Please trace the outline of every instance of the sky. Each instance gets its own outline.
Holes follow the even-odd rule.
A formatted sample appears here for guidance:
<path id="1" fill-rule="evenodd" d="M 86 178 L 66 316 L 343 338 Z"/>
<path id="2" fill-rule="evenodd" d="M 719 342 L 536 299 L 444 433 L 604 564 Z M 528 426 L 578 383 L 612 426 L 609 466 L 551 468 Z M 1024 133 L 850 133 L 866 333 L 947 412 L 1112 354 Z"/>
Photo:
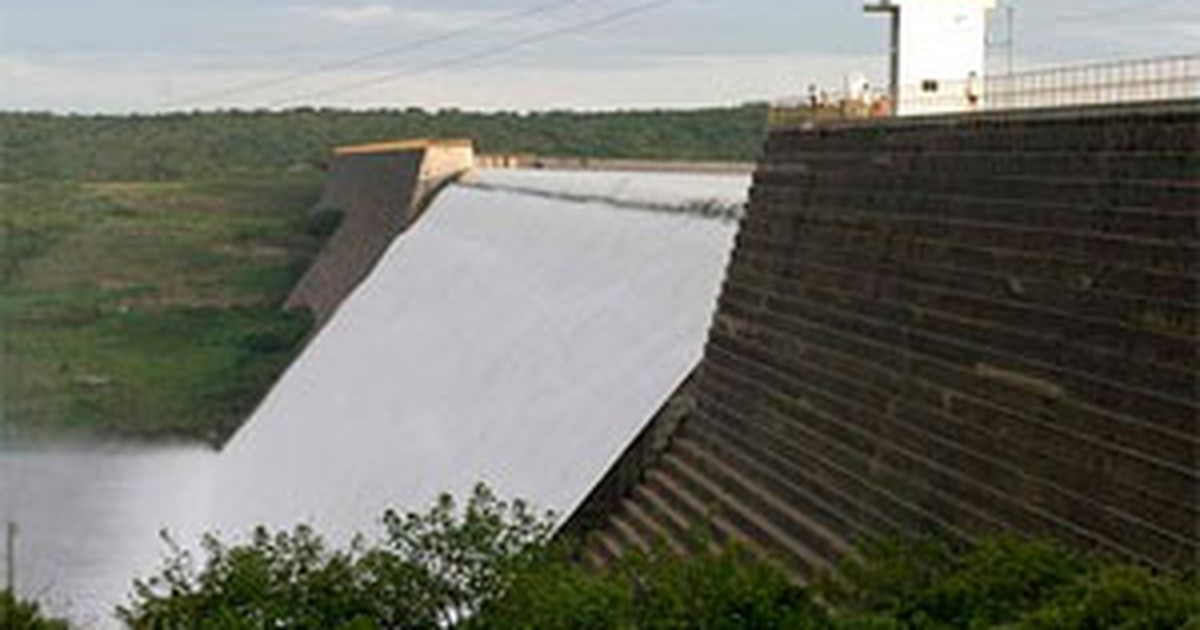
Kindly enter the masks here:
<path id="1" fill-rule="evenodd" d="M 400 107 L 531 110 L 692 107 L 777 99 L 803 94 L 810 83 L 835 87 L 858 75 L 880 86 L 886 75 L 887 19 L 864 14 L 859 0 L 348 0 L 0 0 L 0 109 L 69 112 L 152 112 L 195 109 L 318 106 L 359 108 Z M 1200 52 L 1200 1 L 1183 0 L 1010 0 L 1015 8 L 1015 62 L 1018 69 Z M 993 52 L 998 66 L 1006 56 L 998 46 Z M 1005 39 L 1000 18 L 996 40 Z"/>

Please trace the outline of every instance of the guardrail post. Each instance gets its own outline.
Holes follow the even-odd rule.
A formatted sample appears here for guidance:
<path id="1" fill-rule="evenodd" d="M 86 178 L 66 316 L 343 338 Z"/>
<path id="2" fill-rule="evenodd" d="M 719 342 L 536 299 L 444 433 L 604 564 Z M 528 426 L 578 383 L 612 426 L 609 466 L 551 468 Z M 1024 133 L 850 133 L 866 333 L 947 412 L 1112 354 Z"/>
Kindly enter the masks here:
<path id="1" fill-rule="evenodd" d="M 6 533 L 6 552 L 5 556 L 6 562 L 6 589 L 15 596 L 16 590 L 16 559 L 15 555 L 16 541 L 18 530 L 16 522 L 7 522 Z"/>

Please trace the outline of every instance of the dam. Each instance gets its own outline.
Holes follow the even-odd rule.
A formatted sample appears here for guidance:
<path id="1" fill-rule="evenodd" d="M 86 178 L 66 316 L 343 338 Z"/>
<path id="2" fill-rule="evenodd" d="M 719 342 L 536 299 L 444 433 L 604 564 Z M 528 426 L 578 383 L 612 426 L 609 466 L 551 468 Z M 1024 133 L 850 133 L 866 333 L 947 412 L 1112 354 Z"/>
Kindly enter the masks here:
<path id="1" fill-rule="evenodd" d="M 332 307 L 320 332 L 224 452 L 73 457 L 98 473 L 64 480 L 49 459 L 0 456 L 0 518 L 18 517 L 33 533 L 21 589 L 94 612 L 120 599 L 131 576 L 145 574 L 157 555 L 153 530 L 238 532 L 258 522 L 284 528 L 303 520 L 339 537 L 370 529 L 383 508 L 420 509 L 443 490 L 461 494 L 479 480 L 560 514 L 563 533 L 587 537 L 587 556 L 598 565 L 659 540 L 684 548 L 696 526 L 782 561 L 801 579 L 837 560 L 863 538 L 936 533 L 962 541 L 997 533 L 1044 537 L 1167 570 L 1192 567 L 1200 551 L 1200 410 L 1196 382 L 1200 103 L 1177 101 L 777 126 L 753 175 L 487 169 L 453 183 L 391 239 L 355 238 L 381 224 L 347 218 L 331 258 L 361 278 Z M 152 510 L 132 524 L 85 512 L 110 503 Z M 370 153 L 353 152 L 332 176 L 360 176 Z M 44 497 L 71 492 L 113 497 L 63 506 Z M 44 562 L 72 555 L 89 559 L 83 575 Z M 368 179 L 415 171 L 386 167 Z M 405 192 L 396 208 L 410 212 L 414 196 Z M 146 469 L 165 466 L 163 476 L 146 481 Z"/>
<path id="2" fill-rule="evenodd" d="M 688 525 L 708 522 L 719 538 L 742 541 L 805 576 L 828 566 L 862 539 L 937 534 L 960 541 L 1001 533 L 1041 537 L 1166 570 L 1196 568 L 1200 552 L 1200 356 L 1197 352 L 1200 263 L 1200 100 L 1180 100 L 780 126 L 772 131 L 757 172 L 703 360 L 677 404 L 691 412 L 647 433 L 646 446 L 631 449 L 568 527 L 592 537 L 591 552 L 599 563 L 662 538 L 684 546 Z"/>
<path id="3" fill-rule="evenodd" d="M 698 361 L 737 225 L 733 221 L 688 214 L 689 200 L 738 205 L 748 183 L 744 178 L 600 173 L 548 174 L 480 171 L 467 184 L 448 187 L 421 220 L 394 242 L 367 283 L 354 293 L 293 366 L 222 455 L 230 514 L 280 526 L 305 521 L 336 528 L 327 514 L 357 524 L 370 523 L 383 505 L 425 506 L 444 490 L 464 495 L 480 480 L 505 496 L 523 497 L 543 508 L 569 514 Z M 606 194 L 615 202 L 665 204 L 673 190 L 678 213 L 565 201 L 548 196 Z M 545 195 L 514 191 L 514 182 L 541 187 Z M 315 467 L 324 473 L 297 487 L 296 479 Z"/>
<path id="4" fill-rule="evenodd" d="M 407 217 L 390 240 L 375 234 L 397 216 L 367 202 L 373 198 L 406 213 L 411 207 L 417 160 L 392 145 L 376 153 L 352 152 L 331 170 L 328 193 L 347 213 L 326 254 L 295 295 L 317 300 L 329 318 L 243 428 L 220 453 L 187 447 L 89 449 L 0 454 L 0 520 L 19 524 L 18 591 L 89 627 L 106 625 L 114 605 L 124 602 L 134 577 L 149 575 L 165 550 L 160 529 L 185 546 L 211 530 L 229 539 L 260 523 L 286 529 L 305 521 L 340 539 L 357 532 L 372 534 L 384 509 L 423 510 L 442 491 L 463 494 L 479 481 L 564 517 L 575 508 L 699 361 L 750 180 L 746 175 L 620 172 L 480 171 L 461 183 L 447 185 L 418 217 Z M 339 303 L 337 288 L 347 280 L 353 283 Z"/>

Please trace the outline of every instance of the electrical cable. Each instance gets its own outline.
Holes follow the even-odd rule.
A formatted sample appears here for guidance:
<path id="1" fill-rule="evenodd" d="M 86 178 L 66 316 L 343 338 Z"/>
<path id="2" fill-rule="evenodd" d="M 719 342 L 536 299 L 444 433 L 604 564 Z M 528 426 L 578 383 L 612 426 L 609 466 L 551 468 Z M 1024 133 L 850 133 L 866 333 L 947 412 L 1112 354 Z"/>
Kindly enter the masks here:
<path id="1" fill-rule="evenodd" d="M 1126 4 L 1106 9 L 1090 12 L 1071 14 L 1067 14 L 1049 18 L 1040 22 L 1044 24 L 1054 24 L 1101 19 L 1136 12 L 1156 9 L 1182 2 L 1184 0 L 1160 0 L 1156 1 L 1146 1 Z M 1187 0 L 1190 2 L 1195 0 Z"/>
<path id="2" fill-rule="evenodd" d="M 367 88 L 401 79 L 464 65 L 494 56 L 506 53 L 525 46 L 600 27 L 660 8 L 679 0 L 660 0 L 604 14 L 596 18 L 553 29 L 432 64 L 403 71 L 386 74 L 381 76 L 304 93 L 272 102 L 269 107 L 281 107 L 298 101 Z"/>
<path id="3" fill-rule="evenodd" d="M 178 99 L 164 104 L 163 108 L 176 108 L 192 106 L 235 95 L 293 83 L 307 78 L 357 66 L 382 58 L 417 51 L 500 25 L 514 22 L 581 2 L 583 0 L 555 0 L 549 2 L 436 35 L 416 40 L 407 44 L 389 47 L 358 56 L 326 64 L 310 70 L 299 71 L 269 79 L 251 81 L 229 87 Z"/>

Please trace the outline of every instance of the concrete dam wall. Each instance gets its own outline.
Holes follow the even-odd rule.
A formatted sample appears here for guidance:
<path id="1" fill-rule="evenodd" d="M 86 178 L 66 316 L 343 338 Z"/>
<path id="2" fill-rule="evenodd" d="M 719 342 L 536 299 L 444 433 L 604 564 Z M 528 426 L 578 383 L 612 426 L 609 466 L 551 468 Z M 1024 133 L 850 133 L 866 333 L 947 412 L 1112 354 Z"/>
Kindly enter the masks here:
<path id="1" fill-rule="evenodd" d="M 131 580 L 162 567 L 162 529 L 188 548 L 212 530 L 231 543 L 259 524 L 288 529 L 307 522 L 340 543 L 352 532 L 375 536 L 384 509 L 423 511 L 444 490 L 462 497 L 480 480 L 510 498 L 524 497 L 563 516 L 572 511 L 699 361 L 733 243 L 737 223 L 685 209 L 744 205 L 750 177 L 614 173 L 484 172 L 442 191 L 424 215 L 390 243 L 379 262 L 314 337 L 242 430 L 219 453 L 204 447 L 131 445 L 31 453 L 0 451 L 0 522 L 20 522 L 19 589 L 86 628 L 109 628 L 114 604 L 125 603 Z M 412 173 L 389 167 L 379 169 L 379 190 L 403 189 Z M 493 188 L 517 185 L 528 194 Z"/>
<path id="2" fill-rule="evenodd" d="M 666 430 L 647 429 L 568 527 L 596 534 L 589 551 L 597 562 L 660 538 L 683 547 L 688 528 L 709 521 L 716 536 L 738 539 L 786 561 L 802 575 L 844 554 L 858 538 L 939 532 L 963 539 L 998 532 L 1042 535 L 1163 567 L 1194 567 L 1200 557 L 1200 354 L 1200 102 L 1152 106 L 851 123 L 772 132 L 757 173 L 702 364 L 676 402 Z"/>
<path id="3" fill-rule="evenodd" d="M 221 455 L 214 490 L 214 514 L 223 531 L 241 531 L 257 522 L 283 527 L 306 521 L 333 535 L 370 530 L 385 508 L 423 509 L 442 491 L 465 496 L 476 482 L 485 482 L 504 496 L 523 498 L 561 515 L 570 514 L 699 361 L 733 243 L 736 222 L 705 215 L 641 209 L 662 206 L 672 194 L 678 206 L 689 207 L 702 198 L 716 205 L 744 205 L 750 177 L 585 172 L 564 176 L 542 172 L 522 174 L 481 171 L 441 192 L 427 212 L 392 243 L 375 269 L 324 326 Z M 515 181 L 541 195 L 493 189 Z"/>
<path id="4" fill-rule="evenodd" d="M 319 326 L 326 323 L 346 297 L 366 278 L 395 238 L 413 223 L 431 200 L 431 194 L 448 181 L 473 167 L 473 152 L 470 141 L 407 141 L 346 147 L 335 150 L 330 172 L 322 198 L 315 210 L 329 210 L 341 213 L 341 221 L 314 263 L 298 283 L 286 303 L 287 308 L 310 308 Z"/>

